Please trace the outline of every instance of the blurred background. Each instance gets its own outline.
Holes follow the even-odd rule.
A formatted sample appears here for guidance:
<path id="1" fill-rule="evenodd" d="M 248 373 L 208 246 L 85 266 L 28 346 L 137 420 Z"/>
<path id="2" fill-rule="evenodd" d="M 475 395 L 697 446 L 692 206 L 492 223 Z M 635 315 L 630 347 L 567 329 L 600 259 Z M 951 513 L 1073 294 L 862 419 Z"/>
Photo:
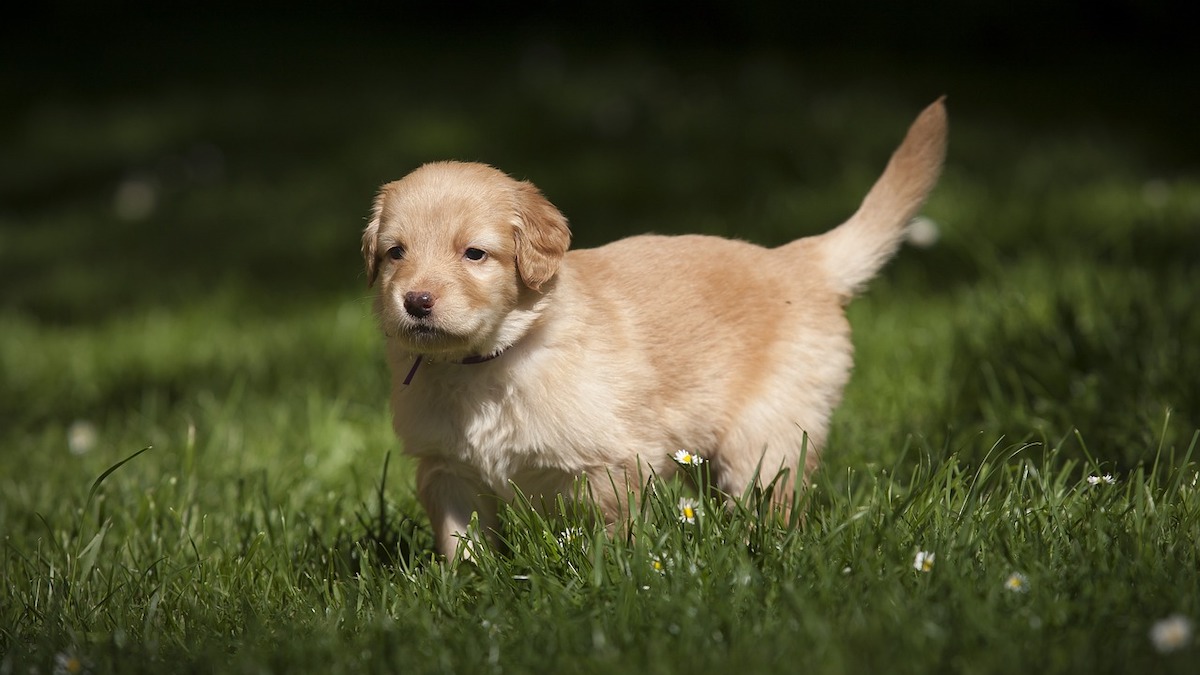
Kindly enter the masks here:
<path id="1" fill-rule="evenodd" d="M 1200 150 L 1194 69 L 1200 62 L 1185 23 L 1163 3 L 1075 2 L 858 2 L 786 7 L 778 3 L 522 3 L 519 9 L 491 3 L 259 3 L 235 9 L 139 2 L 35 4 L 3 30 L 3 154 L 0 177 L 4 304 L 56 320 L 82 320 L 146 303 L 170 303 L 225 283 L 274 302 L 305 292 L 341 293 L 358 282 L 355 235 L 375 187 L 431 159 L 483 160 L 539 184 L 574 223 L 578 244 L 592 245 L 643 230 L 698 229 L 774 243 L 836 223 L 855 205 L 861 186 L 788 220 L 766 192 L 780 181 L 820 193 L 849 171 L 867 185 L 910 119 L 925 104 L 946 93 L 956 123 L 951 170 L 985 172 L 998 193 L 1016 180 L 1073 181 L 1081 176 L 1041 176 L 1020 162 L 1029 149 L 1090 139 L 1124 146 L 1131 173 L 1158 180 L 1195 168 Z M 996 140 L 1002 156 L 983 156 L 973 147 L 972 126 Z M 990 222 L 975 231 L 1002 239 L 1003 223 Z M 1101 170 L 1080 155 L 1078 173 Z"/>
<path id="2" fill-rule="evenodd" d="M 901 255 L 870 298 L 882 306 L 948 296 L 976 310 L 950 348 L 955 388 L 924 414 L 928 424 L 1050 426 L 1057 432 L 1086 423 L 1126 461 L 1143 457 L 1167 407 L 1186 425 L 1200 423 L 1194 373 L 1200 372 L 1191 290 L 1200 244 L 1198 40 L 1172 3 L 999 1 L 901 3 L 861 0 L 841 3 L 525 2 L 516 7 L 487 3 L 264 3 L 224 8 L 202 3 L 50 2 L 27 5 L 0 30 L 0 330 L 9 329 L 1 410 L 11 429 L 31 431 L 136 405 L 151 391 L 177 401 L 198 381 L 220 388 L 201 359 L 184 374 L 120 376 L 85 387 L 66 370 L 62 385 L 24 360 L 39 344 L 144 317 L 204 305 L 186 324 L 200 343 L 208 330 L 350 300 L 368 308 L 358 240 L 374 189 L 427 161 L 450 158 L 488 162 L 538 185 L 572 222 L 576 247 L 597 245 L 635 232 L 708 232 L 772 245 L 824 230 L 850 215 L 919 109 L 947 94 L 953 139 L 944 182 L 928 208 L 934 241 Z M 332 380 L 365 365 L 321 352 L 319 344 L 304 363 Z M 862 343 L 867 359 L 909 358 L 919 332 L 898 356 Z M 1032 300 L 1024 289 L 1060 285 L 1063 290 Z M 1060 266 L 1084 271 L 1062 281 L 1052 273 Z"/>

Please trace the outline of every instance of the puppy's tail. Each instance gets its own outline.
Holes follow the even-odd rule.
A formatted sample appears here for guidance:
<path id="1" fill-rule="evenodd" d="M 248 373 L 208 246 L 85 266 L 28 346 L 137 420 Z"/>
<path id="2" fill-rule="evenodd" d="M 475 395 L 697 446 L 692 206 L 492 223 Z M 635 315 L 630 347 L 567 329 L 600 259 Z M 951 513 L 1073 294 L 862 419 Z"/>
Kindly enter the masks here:
<path id="1" fill-rule="evenodd" d="M 866 196 L 858 210 L 845 222 L 836 228 L 814 239 L 821 254 L 826 272 L 838 292 L 849 297 L 861 290 L 895 252 L 903 238 L 905 227 L 917 213 L 938 179 L 945 154 L 947 141 L 947 116 L 942 96 L 922 112 L 910 127 L 902 143 L 892 156 L 883 173 Z"/>

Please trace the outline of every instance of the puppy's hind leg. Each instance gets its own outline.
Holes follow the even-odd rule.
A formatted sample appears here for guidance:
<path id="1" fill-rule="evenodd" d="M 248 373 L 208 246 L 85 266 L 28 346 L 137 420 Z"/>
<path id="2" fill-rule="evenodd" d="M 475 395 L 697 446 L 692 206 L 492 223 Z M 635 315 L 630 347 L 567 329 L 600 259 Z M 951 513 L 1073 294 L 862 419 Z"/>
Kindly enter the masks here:
<path id="1" fill-rule="evenodd" d="M 765 434 L 761 431 L 743 428 L 730 433 L 713 463 L 713 479 L 718 489 L 731 498 L 743 500 L 743 505 L 752 509 L 758 508 L 785 522 L 793 522 L 793 510 L 802 506 L 798 500 L 803 495 L 797 491 L 807 486 L 809 477 L 819 464 L 818 447 L 814 439 L 797 427 L 789 434 Z"/>
<path id="2" fill-rule="evenodd" d="M 620 523 L 628 519 L 630 512 L 636 508 L 636 499 L 641 491 L 641 485 L 645 480 L 638 467 L 634 465 L 614 468 L 606 467 L 597 468 L 587 473 L 585 486 L 590 501 L 597 513 L 612 533 Z"/>

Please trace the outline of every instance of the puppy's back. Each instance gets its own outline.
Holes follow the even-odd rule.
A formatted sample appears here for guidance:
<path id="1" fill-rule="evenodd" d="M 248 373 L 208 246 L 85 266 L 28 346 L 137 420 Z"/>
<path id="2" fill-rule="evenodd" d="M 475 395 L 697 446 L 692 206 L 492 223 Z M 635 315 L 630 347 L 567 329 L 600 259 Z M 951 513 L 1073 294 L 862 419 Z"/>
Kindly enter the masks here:
<path id="1" fill-rule="evenodd" d="M 820 339 L 841 340 L 845 334 L 840 295 L 826 277 L 811 238 L 797 243 L 789 255 L 746 242 L 702 235 L 663 236 L 645 235 L 621 240 L 598 248 L 569 251 L 561 269 L 570 310 L 591 313 L 587 323 L 606 326 L 605 341 L 618 341 L 642 352 L 665 386 L 661 398 L 688 397 L 708 390 L 722 397 L 746 393 L 786 356 L 785 346 L 807 338 L 800 333 L 811 332 Z"/>

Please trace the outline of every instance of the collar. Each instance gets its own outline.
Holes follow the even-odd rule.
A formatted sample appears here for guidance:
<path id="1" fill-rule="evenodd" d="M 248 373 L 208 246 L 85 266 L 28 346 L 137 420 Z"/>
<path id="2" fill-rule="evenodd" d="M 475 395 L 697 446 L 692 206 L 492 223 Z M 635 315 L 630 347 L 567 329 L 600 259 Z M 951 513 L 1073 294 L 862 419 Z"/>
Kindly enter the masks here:
<path id="1" fill-rule="evenodd" d="M 489 354 L 483 355 L 474 355 L 468 356 L 456 362 L 457 364 L 466 365 L 470 365 L 482 363 L 489 361 L 498 357 L 505 352 L 503 348 Z M 408 373 L 402 383 L 407 386 L 411 383 L 419 366 L 425 357 L 419 354 L 415 359 Z"/>

